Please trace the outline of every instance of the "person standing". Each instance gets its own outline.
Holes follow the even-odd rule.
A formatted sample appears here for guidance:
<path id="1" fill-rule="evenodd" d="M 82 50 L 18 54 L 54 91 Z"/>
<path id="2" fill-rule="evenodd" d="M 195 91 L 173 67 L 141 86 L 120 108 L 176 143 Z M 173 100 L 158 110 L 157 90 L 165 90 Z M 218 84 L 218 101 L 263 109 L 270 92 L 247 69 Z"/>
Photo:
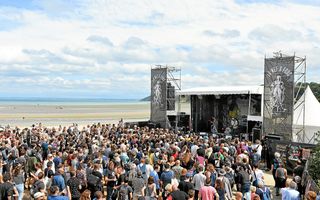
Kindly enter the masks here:
<path id="1" fill-rule="evenodd" d="M 211 186 L 211 181 L 210 177 L 206 179 L 205 184 L 206 185 L 202 186 L 199 192 L 199 198 L 203 199 L 201 200 L 206 200 L 219 199 L 219 195 L 215 188 Z"/>
<path id="2" fill-rule="evenodd" d="M 225 200 L 225 193 L 226 195 L 225 185 L 221 179 L 217 179 L 215 183 L 215 188 L 219 196 L 219 200 Z"/>
<path id="3" fill-rule="evenodd" d="M 198 199 L 199 192 L 201 188 L 202 187 L 203 187 L 205 183 L 206 177 L 203 173 L 204 167 L 203 165 L 199 165 L 198 168 L 198 172 L 193 178 L 192 183 L 194 183 L 195 195 L 195 199 Z"/>
<path id="4" fill-rule="evenodd" d="M 71 199 L 71 197 L 69 193 L 68 196 L 60 195 L 59 188 L 58 186 L 51 186 L 50 191 L 50 195 L 48 196 L 48 200 L 67 200 Z"/>
<path id="5" fill-rule="evenodd" d="M 247 173 L 247 169 L 246 171 L 243 166 L 240 166 L 240 170 L 238 174 L 241 186 L 240 186 L 242 194 L 243 194 L 244 198 L 249 199 L 251 198 L 250 191 L 251 184 L 250 180 L 250 176 L 248 172 Z"/>
<path id="6" fill-rule="evenodd" d="M 282 196 L 282 200 L 300 200 L 300 194 L 297 190 L 297 184 L 293 181 L 292 180 L 289 184 L 289 188 L 288 189 L 283 191 Z"/>
<path id="7" fill-rule="evenodd" d="M 11 200 L 14 195 L 15 191 L 14 193 L 14 185 L 10 182 L 11 178 L 11 175 L 9 173 L 5 173 L 3 176 L 3 180 L 4 182 L 0 184 L 0 199 L 7 200 Z"/>
<path id="8" fill-rule="evenodd" d="M 258 184 L 258 186 L 255 193 L 258 195 L 259 195 L 260 199 L 263 200 L 271 200 L 272 198 L 270 190 L 268 187 L 266 187 L 262 181 L 259 181 Z"/>
<path id="9" fill-rule="evenodd" d="M 275 176 L 276 184 L 275 182 L 276 186 L 276 196 L 279 196 L 280 189 L 285 187 L 285 185 L 287 177 L 287 170 L 282 166 L 284 165 L 280 164 L 276 171 Z"/>
<path id="10" fill-rule="evenodd" d="M 140 171 L 137 172 L 137 177 L 134 178 L 132 182 L 133 194 L 133 200 L 138 200 L 139 197 L 144 196 L 145 182 L 144 178 L 142 176 L 142 172 Z"/>
<path id="11" fill-rule="evenodd" d="M 71 193 L 71 199 L 74 200 L 79 200 L 81 195 L 80 191 L 79 190 L 80 182 L 76 176 L 76 171 L 72 170 L 71 172 L 70 170 L 70 174 L 71 178 L 67 181 L 68 193 Z"/>
<path id="12" fill-rule="evenodd" d="M 24 188 L 25 176 L 24 171 L 23 173 L 21 165 L 19 165 L 15 167 L 13 171 L 13 181 L 17 189 L 19 196 L 18 195 L 18 200 L 22 200 L 24 192 Z"/>

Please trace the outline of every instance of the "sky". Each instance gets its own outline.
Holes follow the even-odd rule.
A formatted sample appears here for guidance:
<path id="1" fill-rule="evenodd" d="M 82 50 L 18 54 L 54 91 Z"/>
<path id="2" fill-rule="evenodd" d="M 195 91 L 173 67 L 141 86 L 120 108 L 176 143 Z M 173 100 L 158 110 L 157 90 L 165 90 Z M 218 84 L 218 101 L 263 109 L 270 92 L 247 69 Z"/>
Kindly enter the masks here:
<path id="1" fill-rule="evenodd" d="M 273 52 L 280 51 L 288 55 L 307 56 L 307 82 L 320 82 L 320 1 L 312 0 L 255 1 L 251 0 L 149 0 L 74 0 L 70 1 L 60 0 L 0 0 L 0 97 L 49 97 L 131 99 L 147 97 L 150 93 L 150 81 L 151 67 L 155 65 L 167 65 L 181 69 L 182 89 L 205 86 L 259 85 L 263 84 L 264 58 L 274 56 Z"/>

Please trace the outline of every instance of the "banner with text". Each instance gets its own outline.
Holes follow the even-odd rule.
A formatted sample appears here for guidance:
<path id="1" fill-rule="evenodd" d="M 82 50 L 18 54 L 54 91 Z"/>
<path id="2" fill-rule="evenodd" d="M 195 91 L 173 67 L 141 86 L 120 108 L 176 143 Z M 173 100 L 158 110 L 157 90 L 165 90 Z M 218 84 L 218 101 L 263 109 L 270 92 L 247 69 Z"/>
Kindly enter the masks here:
<path id="1" fill-rule="evenodd" d="M 163 128 L 166 124 L 166 119 L 167 99 L 167 68 L 155 68 L 151 70 L 151 121 L 153 122 L 160 123 Z"/>
<path id="2" fill-rule="evenodd" d="M 263 126 L 264 128 L 264 132 L 266 135 L 273 134 L 281 136 L 285 140 L 292 140 L 292 127 L 294 88 L 294 72 L 295 62 L 294 57 L 278 57 L 274 58 L 269 58 L 265 59 L 264 87 L 264 122 Z"/>

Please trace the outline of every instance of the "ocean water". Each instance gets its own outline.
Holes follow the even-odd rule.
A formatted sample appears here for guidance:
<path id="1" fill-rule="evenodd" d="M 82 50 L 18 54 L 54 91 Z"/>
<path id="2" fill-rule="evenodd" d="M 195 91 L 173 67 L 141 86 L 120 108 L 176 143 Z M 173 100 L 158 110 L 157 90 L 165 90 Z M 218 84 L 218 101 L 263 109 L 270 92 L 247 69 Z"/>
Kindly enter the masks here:
<path id="1" fill-rule="evenodd" d="M 146 104 L 146 102 L 145 101 L 141 101 L 138 99 L 114 99 L 92 98 L 44 98 L 30 97 L 24 98 L 26 97 L 21 98 L 17 97 L 0 97 L 0 105 L 55 105 L 59 106 L 60 105 L 103 105 L 114 104 L 112 105 L 119 104 Z"/>

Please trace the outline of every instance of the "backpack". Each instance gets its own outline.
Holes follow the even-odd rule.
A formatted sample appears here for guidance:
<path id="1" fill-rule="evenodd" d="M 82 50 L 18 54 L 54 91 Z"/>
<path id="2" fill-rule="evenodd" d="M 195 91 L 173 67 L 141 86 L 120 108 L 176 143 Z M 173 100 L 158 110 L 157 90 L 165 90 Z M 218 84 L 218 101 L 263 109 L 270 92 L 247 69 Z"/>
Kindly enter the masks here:
<path id="1" fill-rule="evenodd" d="M 261 200 L 271 200 L 270 196 L 269 196 L 267 188 L 266 187 L 263 191 L 260 187 L 259 189 L 262 191 L 263 195 L 263 199 Z"/>
<path id="2" fill-rule="evenodd" d="M 234 175 L 230 172 L 229 172 L 225 174 L 225 177 L 229 180 L 231 187 L 235 184 L 235 182 Z"/>
<path id="3" fill-rule="evenodd" d="M 142 173 L 142 176 L 146 181 L 148 177 L 147 178 L 146 171 L 146 164 L 144 164 L 140 167 L 138 168 L 140 169 Z"/>
<path id="4" fill-rule="evenodd" d="M 146 164 L 141 165 L 143 166 L 139 166 L 139 168 L 142 173 L 142 174 L 146 174 Z"/>
<path id="5" fill-rule="evenodd" d="M 96 176 L 92 174 L 89 174 L 87 178 L 88 187 L 89 186 L 94 187 L 95 185 L 96 187 L 99 181 L 99 177 Z"/>
<path id="6" fill-rule="evenodd" d="M 126 200 L 127 198 L 127 186 L 120 186 L 119 191 L 119 198 L 118 196 L 119 200 Z"/>
<path id="7" fill-rule="evenodd" d="M 132 182 L 135 177 L 137 177 L 137 175 L 136 171 L 132 170 L 130 170 L 128 174 L 128 179 L 129 185 L 132 185 Z"/>
<path id="8" fill-rule="evenodd" d="M 274 159 L 274 165 L 273 163 L 274 169 L 275 171 L 279 166 L 281 162 L 282 161 L 278 159 Z"/>

